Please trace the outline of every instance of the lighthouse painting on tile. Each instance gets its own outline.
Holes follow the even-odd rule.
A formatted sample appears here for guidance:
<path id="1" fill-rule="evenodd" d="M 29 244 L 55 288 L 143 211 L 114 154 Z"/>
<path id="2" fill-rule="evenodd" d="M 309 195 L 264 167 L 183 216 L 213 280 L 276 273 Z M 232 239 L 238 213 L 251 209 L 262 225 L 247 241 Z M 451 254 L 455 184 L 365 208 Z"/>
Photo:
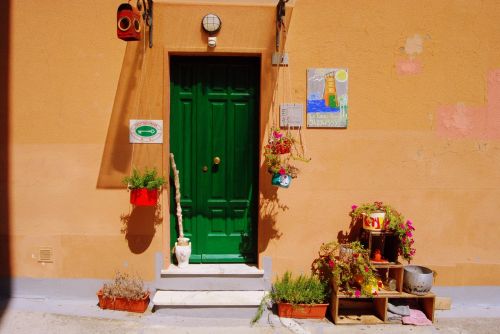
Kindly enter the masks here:
<path id="1" fill-rule="evenodd" d="M 319 127 L 342 128 L 346 128 L 348 121 L 348 72 L 346 68 L 313 68 L 307 70 L 307 126 L 311 128 Z"/>

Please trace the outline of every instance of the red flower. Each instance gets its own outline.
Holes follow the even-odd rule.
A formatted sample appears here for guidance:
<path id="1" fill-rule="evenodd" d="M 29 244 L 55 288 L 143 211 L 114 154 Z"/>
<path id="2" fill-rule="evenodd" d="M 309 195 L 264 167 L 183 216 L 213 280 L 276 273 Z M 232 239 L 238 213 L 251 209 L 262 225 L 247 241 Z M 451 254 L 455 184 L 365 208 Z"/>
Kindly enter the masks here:
<path id="1" fill-rule="evenodd" d="M 328 264 L 330 268 L 333 268 L 334 266 L 334 262 L 331 260 L 329 260 Z"/>
<path id="2" fill-rule="evenodd" d="M 282 166 L 279 171 L 280 176 L 281 175 L 285 175 L 286 173 L 286 171 Z"/>
<path id="3" fill-rule="evenodd" d="M 360 290 L 356 290 L 355 293 L 355 297 L 358 298 L 362 295 L 361 294 Z"/>

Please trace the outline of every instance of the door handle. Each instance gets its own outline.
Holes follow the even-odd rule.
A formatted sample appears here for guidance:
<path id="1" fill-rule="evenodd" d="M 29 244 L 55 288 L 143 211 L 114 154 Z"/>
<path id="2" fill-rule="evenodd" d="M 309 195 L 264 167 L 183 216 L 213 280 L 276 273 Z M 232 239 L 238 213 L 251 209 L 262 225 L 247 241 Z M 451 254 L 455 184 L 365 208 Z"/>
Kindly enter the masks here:
<path id="1" fill-rule="evenodd" d="M 208 170 L 208 166 L 203 166 L 202 168 L 202 172 L 206 173 Z"/>
<path id="2" fill-rule="evenodd" d="M 213 162 L 215 165 L 219 165 L 221 162 L 221 161 L 220 157 L 217 156 L 213 158 Z"/>

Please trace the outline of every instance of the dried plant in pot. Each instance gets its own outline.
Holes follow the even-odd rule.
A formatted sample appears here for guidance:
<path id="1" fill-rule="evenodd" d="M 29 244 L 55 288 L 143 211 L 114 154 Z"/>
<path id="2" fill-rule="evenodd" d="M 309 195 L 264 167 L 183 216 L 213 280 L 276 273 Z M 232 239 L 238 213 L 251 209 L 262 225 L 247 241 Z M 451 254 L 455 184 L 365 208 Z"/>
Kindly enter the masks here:
<path id="1" fill-rule="evenodd" d="M 140 313 L 144 313 L 148 306 L 150 299 L 150 295 L 149 290 L 145 289 L 143 280 L 136 274 L 133 275 L 119 271 L 116 271 L 115 275 L 112 281 L 104 283 L 102 288 L 97 294 L 99 302 L 99 306 L 103 309 L 108 309 L 117 310 Z"/>

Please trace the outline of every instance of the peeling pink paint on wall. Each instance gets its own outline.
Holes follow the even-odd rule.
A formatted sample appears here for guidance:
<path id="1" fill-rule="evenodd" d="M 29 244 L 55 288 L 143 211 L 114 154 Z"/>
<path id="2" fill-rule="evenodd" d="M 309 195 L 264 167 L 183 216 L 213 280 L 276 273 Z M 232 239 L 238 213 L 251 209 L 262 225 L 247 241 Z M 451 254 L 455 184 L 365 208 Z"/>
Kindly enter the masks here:
<path id="1" fill-rule="evenodd" d="M 469 107 L 462 103 L 457 103 L 456 105 L 440 107 L 437 111 L 437 132 L 439 136 L 450 138 L 500 139 L 500 68 L 489 72 L 487 79 L 487 103 L 486 107 Z"/>
<path id="2" fill-rule="evenodd" d="M 397 62 L 396 67 L 398 74 L 403 75 L 411 75 L 418 74 L 423 71 L 422 70 L 422 65 L 420 61 L 415 59 L 402 59 Z"/>

